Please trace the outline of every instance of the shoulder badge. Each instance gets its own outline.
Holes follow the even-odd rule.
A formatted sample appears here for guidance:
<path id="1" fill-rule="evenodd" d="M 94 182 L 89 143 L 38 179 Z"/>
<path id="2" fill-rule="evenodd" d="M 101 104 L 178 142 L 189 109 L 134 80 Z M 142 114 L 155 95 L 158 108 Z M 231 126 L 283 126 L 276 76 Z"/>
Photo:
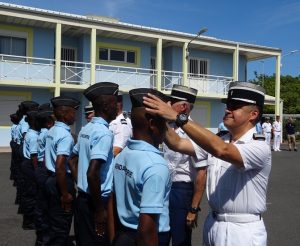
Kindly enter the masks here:
<path id="1" fill-rule="evenodd" d="M 123 124 L 127 125 L 127 123 L 126 119 L 123 118 L 119 121 L 121 121 L 121 124 Z"/>
<path id="2" fill-rule="evenodd" d="M 254 140 L 265 141 L 265 136 L 263 134 L 255 133 L 254 132 L 253 137 Z"/>

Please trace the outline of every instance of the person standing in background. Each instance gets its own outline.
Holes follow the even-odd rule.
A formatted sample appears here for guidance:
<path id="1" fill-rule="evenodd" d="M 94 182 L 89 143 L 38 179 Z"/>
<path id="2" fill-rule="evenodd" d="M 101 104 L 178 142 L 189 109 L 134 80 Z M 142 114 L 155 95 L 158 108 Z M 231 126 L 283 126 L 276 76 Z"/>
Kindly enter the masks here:
<path id="1" fill-rule="evenodd" d="M 272 126 L 270 122 L 270 118 L 268 117 L 266 117 L 264 123 L 262 125 L 262 133 L 263 133 L 265 137 L 265 141 L 271 146 L 270 140 L 271 141 Z"/>
<path id="2" fill-rule="evenodd" d="M 124 117 L 123 112 L 123 96 L 122 91 L 118 93 L 117 103 L 117 107 L 118 111 L 116 119 L 110 122 L 109 127 L 109 128 L 112 132 L 114 136 L 113 149 L 114 156 L 115 156 L 121 152 L 124 147 L 125 147 L 128 140 L 132 135 L 132 128 L 131 124 L 130 119 Z"/>
<path id="3" fill-rule="evenodd" d="M 275 120 L 272 125 L 272 129 L 274 137 L 273 142 L 273 150 L 276 151 L 282 151 L 280 150 L 281 138 L 282 126 L 280 120 L 280 116 L 277 115 Z"/>
<path id="4" fill-rule="evenodd" d="M 92 118 L 93 118 L 95 113 L 94 112 L 93 106 L 89 104 L 90 105 L 85 106 L 84 108 L 85 118 L 87 122 L 90 122 Z"/>
<path id="5" fill-rule="evenodd" d="M 292 118 L 290 116 L 286 125 L 285 125 L 287 136 L 289 148 L 289 152 L 290 151 L 293 149 L 295 151 L 297 151 L 296 143 L 295 130 L 296 126 Z"/>

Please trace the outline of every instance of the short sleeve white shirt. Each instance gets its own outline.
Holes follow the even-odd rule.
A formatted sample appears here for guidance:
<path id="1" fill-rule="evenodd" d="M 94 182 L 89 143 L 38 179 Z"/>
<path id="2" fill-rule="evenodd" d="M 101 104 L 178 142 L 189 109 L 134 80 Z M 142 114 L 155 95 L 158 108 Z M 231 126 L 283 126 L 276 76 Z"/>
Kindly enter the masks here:
<path id="1" fill-rule="evenodd" d="M 219 159 L 207 153 L 207 162 L 208 166 L 207 171 L 207 195 L 210 206 L 213 210 L 222 213 L 251 213 L 255 214 L 264 212 L 266 209 L 266 196 L 268 180 L 271 169 L 271 151 L 269 146 L 265 141 L 253 140 L 253 133 L 256 132 L 255 127 L 251 129 L 233 144 L 238 148 L 243 160 L 244 166 L 243 168 L 238 168 L 228 162 Z M 223 137 L 225 142 L 229 142 L 229 133 Z M 200 155 L 205 156 L 204 150 Z"/>
<path id="2" fill-rule="evenodd" d="M 124 114 L 119 114 L 116 118 L 116 119 L 110 122 L 109 127 L 109 128 L 112 132 L 114 136 L 114 139 L 113 146 L 118 147 L 123 149 L 125 147 L 128 140 L 132 135 L 132 127 L 128 120 L 122 115 Z"/>

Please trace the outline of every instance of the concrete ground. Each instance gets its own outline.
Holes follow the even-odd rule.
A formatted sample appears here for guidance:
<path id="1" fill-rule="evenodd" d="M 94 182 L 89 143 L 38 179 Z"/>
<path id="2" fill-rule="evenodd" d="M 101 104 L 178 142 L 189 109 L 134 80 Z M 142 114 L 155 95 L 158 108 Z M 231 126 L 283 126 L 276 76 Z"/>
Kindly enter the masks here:
<path id="1" fill-rule="evenodd" d="M 267 201 L 267 212 L 263 215 L 268 234 L 268 245 L 275 246 L 295 246 L 300 245 L 300 238 L 299 234 L 300 222 L 300 158 L 300 152 L 289 152 L 286 145 L 282 145 L 282 152 L 272 152 L 273 161 L 271 174 L 269 183 Z M 14 203 L 15 195 L 15 189 L 9 179 L 9 171 L 10 153 L 0 153 L 0 192 L 1 196 L 0 203 L 0 246 L 34 246 L 35 236 L 34 231 L 25 231 L 21 229 L 22 216 L 17 214 L 17 207 Z M 193 245 L 202 245 L 202 228 L 204 220 L 208 210 L 207 200 L 204 199 L 201 205 L 202 211 L 199 215 L 198 226 L 194 231 L 193 236 Z"/>

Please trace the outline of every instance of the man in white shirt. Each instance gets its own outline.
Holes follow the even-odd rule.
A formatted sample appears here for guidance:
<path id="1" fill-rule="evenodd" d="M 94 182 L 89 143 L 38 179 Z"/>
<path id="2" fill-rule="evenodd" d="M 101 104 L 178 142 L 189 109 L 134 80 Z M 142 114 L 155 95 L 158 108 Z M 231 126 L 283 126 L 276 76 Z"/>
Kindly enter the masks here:
<path id="1" fill-rule="evenodd" d="M 281 131 L 282 129 L 280 120 L 280 116 L 277 115 L 276 118 L 277 119 L 273 122 L 272 127 L 273 132 L 274 136 L 273 143 L 273 150 L 276 151 L 282 151 L 280 150 L 281 136 Z"/>
<path id="2" fill-rule="evenodd" d="M 246 246 L 258 245 L 262 246 L 267 245 L 267 235 L 261 214 L 266 211 L 266 195 L 269 176 L 271 169 L 271 151 L 263 136 L 256 133 L 255 125 L 260 119 L 262 112 L 264 101 L 265 90 L 261 87 L 251 83 L 243 82 L 233 82 L 230 86 L 226 102 L 227 106 L 223 120 L 225 125 L 228 129 L 229 133 L 220 138 L 208 130 L 173 110 L 166 104 L 152 95 L 144 98 L 144 103 L 148 106 L 147 111 L 161 115 L 168 120 L 172 120 L 183 129 L 194 142 L 202 148 L 197 150 L 197 157 L 207 161 L 207 184 L 206 188 L 208 200 L 211 209 L 204 225 L 203 237 L 204 245 L 229 246 L 233 245 Z M 178 151 L 186 151 L 193 149 L 193 144 L 173 134 L 173 141 L 177 146 Z"/>
<path id="3" fill-rule="evenodd" d="M 132 134 L 132 129 L 131 122 L 129 118 L 125 118 L 123 114 L 123 94 L 119 91 L 117 102 L 118 114 L 115 120 L 111 121 L 109 125 L 109 129 L 111 130 L 114 135 L 113 150 L 114 156 L 115 156 L 121 152 L 124 148 L 129 138 L 131 138 Z"/>
<path id="4" fill-rule="evenodd" d="M 270 145 L 271 135 L 272 130 L 272 126 L 270 122 L 270 118 L 268 117 L 267 117 L 266 116 L 265 121 L 262 125 L 262 131 L 263 131 L 262 133 L 264 134 L 266 143 L 268 143 L 268 145 Z"/>
<path id="5" fill-rule="evenodd" d="M 198 213 L 200 210 L 199 206 L 205 189 L 206 173 L 206 162 L 198 162 L 196 157 L 195 150 L 192 150 L 191 153 L 186 154 L 173 151 L 166 146 L 171 144 L 166 137 L 166 144 L 163 144 L 164 156 L 167 161 L 171 173 L 172 185 L 170 193 L 170 201 L 169 205 L 170 215 L 170 223 L 172 243 L 173 246 L 178 246 L 183 245 L 187 246 L 191 245 L 192 228 L 196 226 Z M 177 113 L 184 113 L 189 115 L 193 107 L 197 94 L 197 90 L 195 89 L 180 85 L 174 85 L 170 96 L 172 107 Z M 189 139 L 186 133 L 179 127 L 174 124 L 171 125 L 177 135 L 183 138 Z"/>

